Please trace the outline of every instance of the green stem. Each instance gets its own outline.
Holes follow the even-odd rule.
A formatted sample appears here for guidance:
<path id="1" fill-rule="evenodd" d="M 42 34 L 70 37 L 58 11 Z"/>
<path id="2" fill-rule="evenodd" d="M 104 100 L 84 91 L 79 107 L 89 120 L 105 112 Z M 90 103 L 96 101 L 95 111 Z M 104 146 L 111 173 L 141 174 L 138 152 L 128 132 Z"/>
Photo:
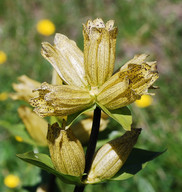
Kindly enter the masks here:
<path id="1" fill-rule="evenodd" d="M 100 108 L 96 107 L 96 109 L 94 111 L 93 121 L 91 133 L 90 137 L 89 142 L 86 153 L 86 163 L 84 172 L 84 176 L 83 176 L 82 180 L 84 180 L 86 179 L 89 172 L 92 164 L 93 158 L 95 151 L 96 146 L 98 137 L 100 124 L 101 112 Z M 74 192 L 83 192 L 85 187 L 85 185 L 80 185 L 82 186 L 76 186 L 74 190 Z"/>

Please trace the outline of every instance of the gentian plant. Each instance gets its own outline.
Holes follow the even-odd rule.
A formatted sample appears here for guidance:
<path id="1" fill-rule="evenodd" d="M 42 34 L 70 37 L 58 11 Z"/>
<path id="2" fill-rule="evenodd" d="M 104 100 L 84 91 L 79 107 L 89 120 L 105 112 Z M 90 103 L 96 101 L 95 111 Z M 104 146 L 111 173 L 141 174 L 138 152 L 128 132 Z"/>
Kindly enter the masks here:
<path id="1" fill-rule="evenodd" d="M 115 55 L 116 41 L 118 30 L 114 25 L 114 21 L 110 20 L 105 24 L 102 19 L 98 18 L 94 20 L 88 20 L 86 24 L 83 24 L 84 48 L 84 53 L 77 47 L 76 43 L 64 35 L 60 34 L 55 34 L 54 45 L 46 42 L 42 43 L 42 56 L 49 61 L 54 68 L 57 80 L 50 84 L 45 82 L 41 84 L 32 80 L 25 76 L 20 77 L 26 82 L 21 86 L 14 83 L 14 89 L 18 92 L 12 95 L 12 99 L 23 99 L 30 102 L 33 107 L 36 114 L 27 107 L 21 107 L 18 111 L 32 139 L 36 143 L 49 147 L 50 156 L 46 154 L 32 152 L 16 155 L 21 159 L 37 166 L 45 170 L 54 175 L 66 183 L 75 185 L 74 192 L 80 192 L 84 191 L 86 185 L 104 182 L 111 180 L 122 180 L 130 178 L 143 168 L 147 163 L 163 152 L 153 152 L 140 149 L 134 147 L 141 132 L 141 128 L 135 128 L 131 127 L 132 121 L 132 116 L 130 111 L 128 105 L 141 98 L 142 95 L 154 95 L 147 90 L 156 88 L 152 85 L 159 78 L 156 61 L 146 61 L 147 55 L 145 54 L 136 55 L 116 72 L 114 74 Z M 102 130 L 107 129 L 108 121 L 109 117 L 118 122 L 120 126 L 123 130 L 121 134 L 112 139 L 108 137 L 105 143 L 98 141 L 101 114 L 103 110 L 102 121 Z M 80 118 L 86 114 L 88 119 L 92 122 L 92 126 L 85 121 L 83 125 L 85 131 L 80 131 L 82 124 Z M 40 118 L 40 117 L 52 116 L 49 122 Z M 94 110 L 93 118 L 89 113 Z M 89 140 L 83 139 L 85 134 L 85 138 L 89 135 Z M 79 139 L 78 131 L 82 135 Z M 36 125 L 31 123 L 36 121 Z M 49 191 L 53 191 L 50 187 Z M 33 89 L 33 92 L 29 91 Z"/>

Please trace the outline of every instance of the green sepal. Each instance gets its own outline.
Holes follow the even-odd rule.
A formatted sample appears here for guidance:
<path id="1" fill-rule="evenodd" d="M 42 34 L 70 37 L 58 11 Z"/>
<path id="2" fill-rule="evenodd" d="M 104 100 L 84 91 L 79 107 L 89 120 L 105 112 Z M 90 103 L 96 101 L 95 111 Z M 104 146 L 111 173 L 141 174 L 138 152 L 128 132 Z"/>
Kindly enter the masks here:
<path id="1" fill-rule="evenodd" d="M 120 124 L 126 131 L 130 131 L 131 130 L 132 118 L 131 112 L 128 107 L 123 107 L 118 109 L 112 110 L 107 109 L 107 108 L 102 105 L 98 103 L 96 104 L 108 115 Z"/>
<path id="2" fill-rule="evenodd" d="M 37 143 L 31 138 L 26 130 L 25 126 L 22 124 L 13 124 L 13 125 L 9 123 L 6 121 L 0 121 L 0 126 L 6 129 L 10 134 L 14 136 L 18 136 L 22 138 L 23 141 L 21 141 L 32 145 L 38 146 L 37 145 L 39 144 Z"/>
<path id="3" fill-rule="evenodd" d="M 66 183 L 71 184 L 81 184 L 81 180 L 79 176 L 78 177 L 69 175 L 63 174 L 55 170 L 50 157 L 48 155 L 40 153 L 34 153 L 32 150 L 31 152 L 27 152 L 23 154 L 17 154 L 17 158 L 18 157 L 22 160 L 34 165 L 41 168 L 42 169 L 50 173 L 55 175 L 56 176 L 61 180 Z"/>
<path id="4" fill-rule="evenodd" d="M 124 165 L 122 167 L 117 173 L 115 176 L 110 179 L 111 180 L 124 180 L 129 178 L 135 175 L 136 174 L 145 167 L 148 162 L 156 158 L 160 155 L 166 151 L 166 150 L 161 152 L 157 152 L 144 150 L 143 149 L 133 148 L 133 149 Z"/>
<path id="5" fill-rule="evenodd" d="M 96 106 L 97 105 L 95 105 L 91 106 L 91 107 L 78 112 L 67 116 L 66 128 L 68 129 L 74 122 L 74 121 L 84 113 L 86 112 L 95 110 Z"/>

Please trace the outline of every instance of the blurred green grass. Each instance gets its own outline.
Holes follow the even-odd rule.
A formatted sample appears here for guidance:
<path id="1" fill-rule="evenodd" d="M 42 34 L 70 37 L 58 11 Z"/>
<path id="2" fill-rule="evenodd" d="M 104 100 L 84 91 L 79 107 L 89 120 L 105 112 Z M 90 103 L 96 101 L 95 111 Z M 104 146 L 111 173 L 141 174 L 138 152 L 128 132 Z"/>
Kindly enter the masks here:
<path id="1" fill-rule="evenodd" d="M 87 187 L 85 192 L 90 192 L 95 190 L 109 192 L 109 191 L 122 192 L 132 191 L 145 192 L 163 191 L 168 192 L 172 190 L 176 192 L 180 192 L 182 188 L 181 177 L 182 179 L 182 162 L 181 158 L 182 154 L 182 133 L 181 129 L 182 119 L 181 120 L 182 112 L 181 92 L 182 82 L 182 25 L 181 18 L 182 2 L 179 0 L 163 0 L 159 1 L 155 0 L 141 0 L 137 1 L 127 0 L 107 0 L 103 1 L 91 0 L 87 0 L 83 1 L 79 0 L 60 0 L 50 1 L 36 0 L 29 1 L 21 0 L 0 0 L 0 50 L 3 50 L 7 55 L 7 62 L 0 66 L 0 84 L 1 92 L 13 92 L 11 84 L 17 81 L 18 76 L 25 74 L 32 78 L 41 82 L 45 81 L 50 82 L 52 69 L 50 64 L 42 58 L 40 52 L 41 42 L 46 41 L 53 42 L 53 35 L 49 37 L 45 37 L 37 33 L 36 28 L 37 22 L 41 19 L 50 19 L 56 26 L 56 31 L 65 34 L 70 38 L 75 40 L 80 48 L 83 49 L 82 29 L 81 24 L 89 18 L 101 17 L 106 21 L 110 19 L 114 19 L 119 30 L 116 53 L 116 68 L 122 65 L 127 60 L 133 57 L 134 54 L 143 53 L 147 53 L 151 55 L 151 59 L 157 60 L 160 77 L 156 84 L 161 88 L 155 91 L 154 104 L 146 109 L 140 109 L 132 105 L 133 117 L 135 127 L 143 127 L 143 132 L 137 145 L 143 148 L 153 150 L 161 150 L 168 148 L 167 152 L 151 163 L 140 173 L 132 179 L 121 182 L 111 182 Z M 18 175 L 24 185 L 33 185 L 40 181 L 38 169 L 21 161 L 15 157 L 15 153 L 22 153 L 28 150 L 31 150 L 31 146 L 16 142 L 14 138 L 5 130 L 0 128 L 0 167 L 1 171 L 0 180 L 0 187 L 1 191 L 23 191 L 22 189 L 12 190 L 5 187 L 3 183 L 4 177 L 9 173 L 14 173 Z M 17 109 L 21 102 L 9 100 L 4 101 L 0 101 L 0 118 L 13 124 L 21 122 L 17 114 Z M 65 188 L 65 191 L 71 191 L 72 187 Z M 23 170 L 32 170 L 27 172 Z"/>

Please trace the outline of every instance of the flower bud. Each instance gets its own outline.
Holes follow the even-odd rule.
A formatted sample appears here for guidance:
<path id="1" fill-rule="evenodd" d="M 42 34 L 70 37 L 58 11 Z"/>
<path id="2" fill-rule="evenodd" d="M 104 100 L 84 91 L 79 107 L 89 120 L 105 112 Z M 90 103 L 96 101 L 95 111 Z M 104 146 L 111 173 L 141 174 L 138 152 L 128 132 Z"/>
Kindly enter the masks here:
<path id="1" fill-rule="evenodd" d="M 102 146 L 96 153 L 89 173 L 88 176 L 86 183 L 95 183 L 112 178 L 120 169 L 123 165 L 127 159 L 132 149 L 136 142 L 141 131 L 141 129 L 132 129 L 131 131 L 127 131 L 124 135 L 109 142 Z"/>
<path id="2" fill-rule="evenodd" d="M 59 127 L 60 126 L 56 123 L 51 126 L 49 124 L 47 137 L 50 154 L 53 164 L 56 170 L 64 174 L 66 174 L 74 176 L 80 176 L 83 174 L 85 165 L 85 157 L 83 148 L 79 140 L 75 137 L 70 129 L 65 130 Z"/>

